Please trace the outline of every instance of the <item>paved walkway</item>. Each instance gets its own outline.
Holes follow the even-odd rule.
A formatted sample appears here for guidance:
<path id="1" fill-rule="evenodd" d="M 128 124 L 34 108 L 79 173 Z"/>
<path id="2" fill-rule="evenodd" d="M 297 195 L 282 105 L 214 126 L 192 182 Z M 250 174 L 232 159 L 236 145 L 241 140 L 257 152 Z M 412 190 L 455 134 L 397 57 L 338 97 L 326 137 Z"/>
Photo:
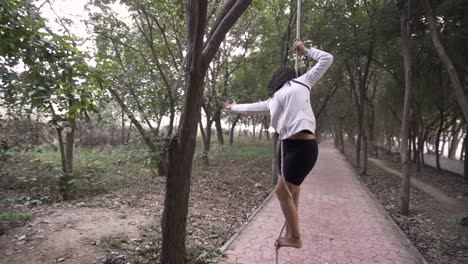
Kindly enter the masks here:
<path id="1" fill-rule="evenodd" d="M 407 264 L 420 263 L 425 263 L 420 254 L 403 234 L 389 218 L 345 160 L 329 143 L 321 143 L 319 149 L 319 159 L 311 175 L 308 176 L 302 186 L 300 205 L 300 220 L 302 237 L 304 246 L 300 249 L 282 248 L 279 252 L 279 263 L 305 263 L 309 264 L 334 263 L 403 263 Z M 275 259 L 274 243 L 283 224 L 284 219 L 281 213 L 279 203 L 274 195 L 265 205 L 254 218 L 231 243 L 224 252 L 224 257 L 218 262 L 223 264 L 234 263 L 242 264 L 263 263 L 274 263 Z"/>

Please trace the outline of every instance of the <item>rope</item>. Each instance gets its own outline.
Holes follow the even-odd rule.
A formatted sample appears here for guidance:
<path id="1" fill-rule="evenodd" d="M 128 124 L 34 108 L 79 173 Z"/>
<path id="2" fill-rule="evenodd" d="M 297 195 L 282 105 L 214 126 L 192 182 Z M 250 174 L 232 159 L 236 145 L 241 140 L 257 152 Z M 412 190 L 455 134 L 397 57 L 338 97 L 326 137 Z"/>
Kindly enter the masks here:
<path id="1" fill-rule="evenodd" d="M 297 3 L 297 8 L 296 27 L 296 39 L 300 39 L 300 29 L 301 11 L 301 0 L 298 0 Z M 296 77 L 298 77 L 299 73 L 299 55 L 297 50 L 296 49 L 295 56 L 295 67 Z"/>
<path id="2" fill-rule="evenodd" d="M 281 147 L 280 145 L 281 150 L 281 175 L 282 181 L 286 190 L 287 190 L 289 197 L 289 198 L 293 200 L 293 197 L 291 192 L 286 182 L 286 180 L 284 174 L 284 168 L 283 145 L 283 141 L 281 138 Z M 296 39 L 300 39 L 300 30 L 301 8 L 301 0 L 297 0 L 297 4 L 296 31 Z M 296 77 L 300 76 L 299 75 L 299 55 L 297 50 L 296 49 L 295 56 L 295 67 Z M 279 248 L 275 246 L 275 264 L 278 264 L 279 252 Z M 285 219 L 285 222 L 279 234 L 277 242 L 280 239 L 285 228 L 287 223 Z"/>

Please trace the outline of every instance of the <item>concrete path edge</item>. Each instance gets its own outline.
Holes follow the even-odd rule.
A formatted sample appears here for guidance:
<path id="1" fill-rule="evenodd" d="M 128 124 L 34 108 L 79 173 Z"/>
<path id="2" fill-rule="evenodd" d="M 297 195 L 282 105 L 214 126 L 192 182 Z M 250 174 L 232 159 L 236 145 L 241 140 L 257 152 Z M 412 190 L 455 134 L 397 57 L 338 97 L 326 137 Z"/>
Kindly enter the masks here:
<path id="1" fill-rule="evenodd" d="M 238 229 L 218 250 L 222 253 L 216 258 L 215 258 L 213 263 L 217 263 L 220 261 L 224 254 L 224 252 L 233 242 L 242 232 L 252 221 L 255 217 L 264 207 L 269 200 L 274 196 L 275 192 L 275 188 L 273 187 L 271 191 L 267 197 L 264 200 L 255 210 L 252 214 L 242 226 L 238 228 Z"/>

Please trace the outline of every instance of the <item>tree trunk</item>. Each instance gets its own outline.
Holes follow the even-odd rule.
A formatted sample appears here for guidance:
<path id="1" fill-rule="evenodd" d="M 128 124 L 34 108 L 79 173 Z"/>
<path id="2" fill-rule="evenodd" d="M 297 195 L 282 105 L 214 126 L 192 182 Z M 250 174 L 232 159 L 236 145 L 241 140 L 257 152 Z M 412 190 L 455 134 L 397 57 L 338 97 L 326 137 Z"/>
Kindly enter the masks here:
<path id="1" fill-rule="evenodd" d="M 223 11 L 206 38 L 206 43 L 203 47 L 204 34 L 206 30 L 207 0 L 186 0 L 187 17 L 186 21 L 187 33 L 187 62 L 185 72 L 185 98 L 177 134 L 173 137 L 169 146 L 169 167 L 166 188 L 164 208 L 162 219 L 162 236 L 161 263 L 182 264 L 186 262 L 186 251 L 185 244 L 191 173 L 196 140 L 197 126 L 201 111 L 200 107 L 203 90 L 203 80 L 209 65 L 226 34 L 250 4 L 252 0 L 227 1 Z"/>
<path id="2" fill-rule="evenodd" d="M 207 138 L 205 130 L 201 121 L 200 119 L 199 124 L 199 129 L 202 137 L 203 145 L 202 155 L 202 159 L 204 163 L 204 165 L 208 166 L 209 165 L 208 156 L 208 151 L 206 150 L 207 146 Z"/>
<path id="3" fill-rule="evenodd" d="M 166 190 L 164 208 L 162 219 L 162 263 L 168 263 L 181 264 L 185 263 L 186 251 L 185 243 L 186 235 L 186 229 L 192 164 L 195 147 L 197 130 L 197 125 L 200 119 L 200 104 L 202 93 L 203 81 L 204 73 L 201 68 L 202 57 L 203 37 L 205 29 L 207 9 L 207 0 L 193 1 L 186 1 L 187 11 L 187 58 L 185 97 L 183 110 L 178 131 L 171 141 L 169 148 L 169 166 L 168 175 L 166 183 Z"/>
<path id="4" fill-rule="evenodd" d="M 447 140 L 448 140 L 447 136 L 447 132 L 445 130 L 442 134 L 442 141 L 441 154 L 442 158 L 444 156 L 444 152 L 446 145 Z"/>
<path id="5" fill-rule="evenodd" d="M 458 126 L 457 127 L 456 121 L 452 128 L 452 140 L 450 145 L 448 157 L 451 159 L 455 159 L 456 151 L 458 148 L 460 142 L 460 138 L 459 136 L 462 125 Z"/>
<path id="6" fill-rule="evenodd" d="M 440 139 L 442 132 L 444 124 L 444 118 L 443 111 L 441 111 L 441 114 L 439 127 L 436 135 L 435 142 L 435 148 L 436 162 L 436 166 L 437 170 L 441 171 L 440 160 Z"/>
<path id="7" fill-rule="evenodd" d="M 362 110 L 362 106 L 358 111 L 358 132 L 356 144 L 356 166 L 359 168 L 361 165 L 361 151 L 362 139 L 363 125 Z"/>
<path id="8" fill-rule="evenodd" d="M 424 0 L 425 11 L 432 39 L 433 44 L 440 59 L 443 63 L 449 75 L 456 97 L 459 106 L 462 112 L 465 122 L 468 123 L 468 101 L 467 97 L 464 93 L 463 85 L 453 64 L 451 60 L 447 54 L 440 40 L 437 27 L 429 0 Z"/>
<path id="9" fill-rule="evenodd" d="M 468 130 L 467 128 L 467 132 L 465 136 L 463 146 L 464 144 L 464 152 L 463 150 L 464 156 L 464 180 L 467 184 L 468 182 Z"/>
<path id="10" fill-rule="evenodd" d="M 69 129 L 65 134 L 65 140 L 62 133 L 65 130 L 62 128 L 56 128 L 58 138 L 60 151 L 61 155 L 62 165 L 62 170 L 63 174 L 60 178 L 59 183 L 59 188 L 61 196 L 64 200 L 68 200 L 71 198 L 71 194 L 69 192 L 69 181 L 71 180 L 73 171 L 73 159 L 74 139 L 74 135 L 76 127 L 74 120 L 70 120 L 70 125 Z"/>
<path id="11" fill-rule="evenodd" d="M 363 163 L 360 174 L 363 175 L 367 175 L 367 171 L 368 153 L 368 140 L 367 135 L 364 131 L 363 138 Z"/>
<path id="12" fill-rule="evenodd" d="M 275 132 L 274 134 L 273 132 L 272 143 L 272 167 L 271 182 L 271 186 L 275 186 L 276 182 L 277 183 L 279 172 L 278 160 L 279 142 L 279 134 Z"/>
<path id="13" fill-rule="evenodd" d="M 411 134 L 412 134 L 411 138 L 412 150 L 413 154 L 412 155 L 412 159 L 413 163 L 417 163 L 417 159 L 418 155 L 417 156 L 418 150 L 416 142 L 416 136 L 417 138 L 416 131 L 416 127 L 412 130 Z"/>
<path id="14" fill-rule="evenodd" d="M 468 135 L 468 133 L 467 133 L 464 138 L 464 140 L 462 144 L 462 147 L 460 155 L 460 160 L 464 160 L 466 156 L 465 153 L 466 155 L 465 151 L 466 143 L 465 145 L 465 140 Z"/>
<path id="15" fill-rule="evenodd" d="M 213 119 L 214 119 L 216 131 L 217 138 L 218 144 L 223 145 L 224 145 L 224 137 L 221 122 L 221 109 L 217 109 L 215 112 Z"/>
<path id="16" fill-rule="evenodd" d="M 256 137 L 256 122 L 255 117 L 252 117 L 252 127 L 253 131 L 252 129 L 252 133 L 254 140 Z"/>
<path id="17" fill-rule="evenodd" d="M 68 189 L 69 173 L 68 175 L 67 169 L 65 143 L 62 132 L 63 132 L 63 128 L 62 127 L 58 127 L 57 129 L 56 127 L 57 136 L 61 158 L 62 169 L 62 173 L 63 173 L 59 179 L 59 192 L 62 197 L 62 199 L 66 200 Z"/>
<path id="18" fill-rule="evenodd" d="M 70 176 L 73 172 L 73 159 L 74 141 L 76 125 L 75 126 L 75 121 L 73 120 L 69 129 L 66 133 L 65 142 L 65 153 L 66 161 L 65 159 L 66 165 L 66 173 L 70 174 Z"/>
<path id="19" fill-rule="evenodd" d="M 338 130 L 340 146 L 340 153 L 345 154 L 345 150 L 343 133 L 342 126 L 342 119 L 340 119 Z"/>
<path id="20" fill-rule="evenodd" d="M 231 146 L 233 145 L 234 137 L 235 128 L 240 118 L 240 114 L 238 114 L 235 118 L 233 122 L 232 123 L 230 130 L 229 137 L 229 145 Z M 240 136 L 240 131 L 239 134 Z"/>
<path id="21" fill-rule="evenodd" d="M 125 145 L 126 142 L 125 141 L 126 134 L 125 131 L 125 113 L 122 109 L 121 116 L 121 140 L 123 145 Z"/>
<path id="22" fill-rule="evenodd" d="M 261 122 L 261 125 L 259 133 L 259 137 L 258 137 L 261 142 L 263 132 L 264 126 L 263 122 Z"/>
<path id="23" fill-rule="evenodd" d="M 127 145 L 130 141 L 131 135 L 131 133 L 133 124 L 131 121 L 128 129 L 127 137 L 126 142 Z"/>
<path id="24" fill-rule="evenodd" d="M 400 210 L 403 215 L 408 215 L 409 211 L 410 191 L 410 163 L 408 155 L 408 142 L 410 127 L 410 113 L 412 98 L 412 57 L 409 34 L 409 20 L 407 12 L 405 8 L 401 8 L 400 13 L 401 43 L 402 52 L 404 60 L 405 82 L 405 89 L 404 104 L 401 133 L 401 145 L 400 152 L 402 168 L 402 177 Z"/>

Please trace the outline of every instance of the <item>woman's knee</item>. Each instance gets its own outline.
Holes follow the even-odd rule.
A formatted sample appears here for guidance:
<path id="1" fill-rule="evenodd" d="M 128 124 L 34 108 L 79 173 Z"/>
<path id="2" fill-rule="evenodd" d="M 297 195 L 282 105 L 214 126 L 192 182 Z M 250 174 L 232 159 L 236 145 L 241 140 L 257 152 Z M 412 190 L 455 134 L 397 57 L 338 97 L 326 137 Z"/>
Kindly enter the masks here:
<path id="1" fill-rule="evenodd" d="M 280 201 L 290 199 L 288 191 L 286 190 L 284 185 L 282 184 L 278 184 L 276 187 L 275 191 L 277 196 Z"/>

